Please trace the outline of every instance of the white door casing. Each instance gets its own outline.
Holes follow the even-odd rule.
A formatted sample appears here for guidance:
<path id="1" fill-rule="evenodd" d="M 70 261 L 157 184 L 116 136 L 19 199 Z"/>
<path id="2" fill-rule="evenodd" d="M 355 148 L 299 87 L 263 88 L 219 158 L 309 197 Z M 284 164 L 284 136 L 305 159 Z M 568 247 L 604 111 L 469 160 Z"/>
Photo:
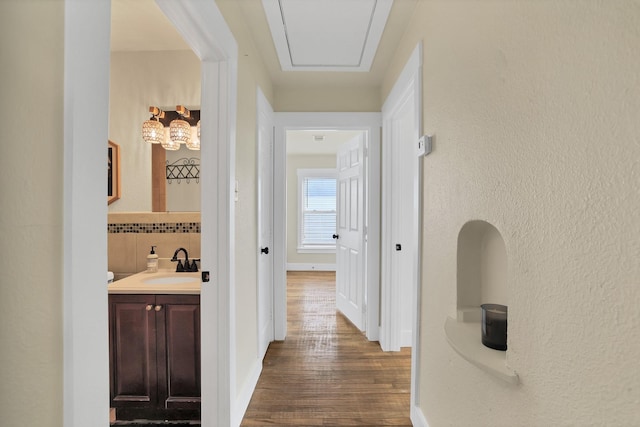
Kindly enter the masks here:
<path id="1" fill-rule="evenodd" d="M 410 409 L 412 422 L 417 425 L 421 425 L 422 413 L 418 407 L 420 399 L 417 379 L 420 375 L 421 346 L 420 341 L 421 258 L 422 198 L 422 158 L 416 160 L 414 184 L 411 193 L 414 197 L 404 196 L 410 199 L 411 227 L 416 238 L 412 245 L 415 249 L 415 267 L 412 272 L 413 289 L 406 295 L 404 301 L 393 281 L 392 260 L 394 248 L 392 231 L 393 225 L 392 193 L 394 189 L 390 176 L 393 176 L 393 138 L 399 136 L 399 131 L 394 136 L 394 118 L 396 127 L 405 128 L 416 136 L 409 142 L 415 149 L 406 151 L 406 160 L 412 163 L 411 157 L 417 157 L 417 143 L 422 131 L 422 41 L 415 48 L 383 106 L 383 169 L 385 178 L 383 182 L 382 243 L 381 323 L 380 340 L 383 349 L 389 350 L 400 347 L 401 335 L 399 312 L 409 306 L 413 312 L 412 345 L 411 392 Z M 413 107 L 413 125 L 399 123 L 397 116 L 409 116 L 410 103 Z M 405 105 L 405 114 L 399 113 Z M 412 118 L 406 117 L 407 122 L 411 122 Z"/>
<path id="2" fill-rule="evenodd" d="M 273 315 L 273 157 L 274 121 L 272 108 L 262 91 L 258 88 L 257 99 L 257 119 L 258 157 L 257 161 L 258 171 L 257 193 L 258 197 L 258 244 L 260 250 L 258 254 L 257 311 L 258 331 L 258 357 L 262 360 L 267 350 L 269 344 L 274 338 Z"/>
<path id="3" fill-rule="evenodd" d="M 364 175 L 365 151 L 365 134 L 363 133 L 339 147 L 337 154 L 337 181 L 336 262 L 337 266 L 336 281 L 336 307 L 357 327 L 362 331 L 366 329 L 365 302 L 365 229 L 364 217 L 363 213 L 366 201 L 365 196 L 366 192 Z"/>
<path id="4" fill-rule="evenodd" d="M 65 168 L 64 193 L 64 325 L 64 425 L 71 427 L 102 425 L 108 421 L 108 367 L 106 341 L 107 310 L 95 309 L 107 305 L 107 288 L 87 286 L 87 281 L 104 282 L 106 249 L 95 249 L 96 242 L 105 241 L 106 211 L 103 195 L 103 180 L 98 177 L 102 161 L 107 131 L 109 77 L 108 72 L 110 19 L 109 0 L 91 2 L 73 1 L 65 2 L 65 52 L 74 52 L 65 56 L 64 122 Z M 158 0 L 158 5 L 202 61 L 202 153 L 201 192 L 208 195 L 202 204 L 202 268 L 212 271 L 212 281 L 202 285 L 202 425 L 206 427 L 231 425 L 235 391 L 235 356 L 234 236 L 233 206 L 231 202 L 235 160 L 237 45 L 215 2 Z M 93 120 L 85 120 L 86 116 L 105 118 L 100 126 Z M 95 263 L 96 251 L 103 251 L 104 259 Z M 91 167 L 77 167 L 86 163 Z"/>
<path id="5" fill-rule="evenodd" d="M 233 36 L 215 2 L 156 0 L 157 4 L 201 61 L 201 117 L 202 123 L 201 146 L 201 246 L 202 271 L 211 271 L 211 282 L 202 284 L 201 293 L 201 386 L 202 392 L 201 421 L 203 427 L 228 426 L 236 424 L 236 351 L 235 248 L 235 141 L 237 93 L 237 45 Z"/>

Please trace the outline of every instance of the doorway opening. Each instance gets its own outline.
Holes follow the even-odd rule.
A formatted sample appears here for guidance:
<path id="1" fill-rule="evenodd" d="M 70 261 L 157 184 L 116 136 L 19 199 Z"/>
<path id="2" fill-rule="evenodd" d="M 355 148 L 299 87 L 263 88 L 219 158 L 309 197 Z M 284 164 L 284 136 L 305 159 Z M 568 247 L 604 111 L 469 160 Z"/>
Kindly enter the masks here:
<path id="1" fill-rule="evenodd" d="M 65 166 L 70 172 L 65 174 L 64 229 L 64 411 L 65 425 L 80 426 L 96 424 L 96 417 L 108 421 L 108 352 L 106 339 L 107 311 L 94 308 L 106 307 L 107 289 L 87 286 L 87 278 L 104 278 L 106 267 L 106 246 L 94 244 L 105 240 L 106 208 L 102 197 L 104 180 L 93 176 L 103 169 L 104 143 L 107 139 L 110 3 L 105 1 L 90 7 L 78 2 L 66 2 L 65 7 L 65 52 L 75 53 L 65 56 L 64 76 L 65 80 Z M 202 240 L 213 243 L 202 245 L 202 270 L 216 271 L 209 285 L 201 287 L 202 318 L 202 426 L 230 425 L 234 406 L 235 384 L 233 364 L 235 345 L 233 332 L 235 316 L 233 235 L 234 231 L 231 183 L 235 174 L 235 129 L 237 70 L 237 46 L 215 2 L 157 0 L 158 5 L 202 60 L 202 145 L 201 156 L 209 171 L 201 180 L 202 190 L 210 196 L 201 202 Z M 104 117 L 103 127 L 96 125 L 95 117 Z M 102 13 L 96 13 L 96 7 L 102 7 Z"/>
<path id="2" fill-rule="evenodd" d="M 357 213 L 362 214 L 360 225 L 368 227 L 363 240 L 368 247 L 379 247 L 379 207 L 380 113 L 276 113 L 274 172 L 274 187 L 276 191 L 274 201 L 274 314 L 275 340 L 284 340 L 287 333 L 286 290 L 286 272 L 296 270 L 335 270 L 338 266 L 335 249 L 326 244 L 310 250 L 298 241 L 302 231 L 299 227 L 299 206 L 297 169 L 337 169 L 337 159 L 338 147 L 352 140 L 360 138 L 363 142 L 362 158 L 363 175 L 372 185 L 360 188 L 362 205 Z M 369 340 L 377 340 L 378 332 L 379 277 L 377 251 L 369 251 L 365 248 L 362 261 L 360 281 L 357 291 L 363 302 L 375 309 L 364 311 L 363 318 L 364 329 Z M 337 209 L 340 205 L 340 192 L 336 191 Z M 325 150 L 320 154 L 312 151 Z M 336 228 L 340 222 L 337 216 Z M 335 148 L 330 148 L 330 140 Z"/>

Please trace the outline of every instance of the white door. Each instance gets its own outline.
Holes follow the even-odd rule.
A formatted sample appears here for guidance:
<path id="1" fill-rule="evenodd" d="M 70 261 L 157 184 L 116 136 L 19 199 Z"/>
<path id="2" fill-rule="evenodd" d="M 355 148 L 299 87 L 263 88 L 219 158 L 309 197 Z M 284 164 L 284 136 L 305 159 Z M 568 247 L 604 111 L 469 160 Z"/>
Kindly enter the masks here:
<path id="1" fill-rule="evenodd" d="M 392 147 L 391 176 L 392 188 L 390 196 L 392 213 L 391 232 L 392 237 L 391 276 L 392 285 L 398 287 L 399 295 L 397 320 L 400 334 L 399 341 L 400 347 L 410 347 L 412 343 L 413 314 L 415 305 L 412 299 L 416 282 L 418 231 L 414 229 L 415 216 L 417 212 L 417 208 L 414 203 L 417 181 L 417 159 L 414 141 L 416 142 L 413 98 L 409 96 L 396 112 L 392 121 L 391 140 Z"/>
<path id="2" fill-rule="evenodd" d="M 416 337 L 418 313 L 417 306 L 419 285 L 419 245 L 420 228 L 419 223 L 421 207 L 420 196 L 420 171 L 417 148 L 417 143 L 421 126 L 421 70 L 421 48 L 416 48 L 383 107 L 383 166 L 381 260 L 381 293 L 380 344 L 384 351 L 398 351 L 402 347 L 412 346 Z"/>
<path id="3" fill-rule="evenodd" d="M 273 157 L 274 127 L 273 112 L 271 107 L 261 91 L 258 91 L 258 124 L 258 181 L 257 185 L 258 199 L 258 277 L 257 292 L 258 350 L 261 357 L 265 355 L 268 345 L 274 338 L 273 313 Z"/>
<path id="4" fill-rule="evenodd" d="M 364 217 L 363 212 L 365 191 L 364 186 L 364 133 L 339 147 L 337 154 L 337 199 L 336 244 L 336 304 L 338 309 L 357 327 L 361 330 L 365 330 L 365 302 L 364 298 L 365 290 Z"/>

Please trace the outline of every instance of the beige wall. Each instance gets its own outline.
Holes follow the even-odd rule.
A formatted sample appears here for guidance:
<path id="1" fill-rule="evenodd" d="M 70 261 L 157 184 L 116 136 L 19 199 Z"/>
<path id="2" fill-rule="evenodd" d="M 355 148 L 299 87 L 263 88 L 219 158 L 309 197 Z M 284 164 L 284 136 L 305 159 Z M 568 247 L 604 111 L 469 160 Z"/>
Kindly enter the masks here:
<path id="1" fill-rule="evenodd" d="M 434 152 L 424 159 L 424 220 L 422 268 L 420 406 L 430 426 L 515 426 L 640 425 L 640 374 L 636 359 L 640 351 L 640 328 L 638 279 L 640 275 L 640 233 L 638 185 L 640 178 L 640 81 L 637 74 L 640 69 L 640 6 L 637 1 L 420 1 L 386 79 L 382 94 L 385 98 L 418 40 L 424 42 L 423 95 L 425 133 L 435 133 Z M 505 242 L 508 262 L 509 348 L 506 361 L 520 375 L 521 385 L 511 387 L 460 358 L 447 343 L 443 326 L 447 316 L 456 316 L 456 245 L 459 231 L 468 220 L 483 219 L 497 227 Z"/>
<path id="2" fill-rule="evenodd" d="M 377 87 L 364 86 L 366 87 L 311 87 L 289 88 L 277 88 L 275 95 L 274 110 L 280 112 L 379 112 L 381 108 L 380 94 Z"/>
<path id="3" fill-rule="evenodd" d="M 256 116 L 258 86 L 272 103 L 273 90 L 258 52 L 252 42 L 238 2 L 230 0 L 216 0 L 218 5 L 238 44 L 239 55 L 238 68 L 238 95 L 236 141 L 236 178 L 238 182 L 238 200 L 235 205 L 236 289 L 236 356 L 237 392 L 242 394 L 254 371 L 262 361 L 258 358 L 257 337 L 257 258 L 258 254 L 257 237 L 257 197 L 256 190 L 257 174 L 256 153 L 257 149 Z"/>
<path id="4" fill-rule="evenodd" d="M 297 248 L 298 212 L 298 184 L 297 169 L 312 169 L 316 168 L 327 169 L 335 169 L 336 165 L 336 155 L 298 155 L 287 155 L 287 264 L 336 264 L 336 258 L 335 253 L 329 254 L 320 254 L 298 253 Z"/>
<path id="5" fill-rule="evenodd" d="M 2 208 L 0 223 L 0 267 L 2 274 L 0 281 L 0 409 L 3 427 L 63 425 L 63 321 L 62 317 L 63 259 L 62 229 L 63 183 L 63 86 L 64 1 L 1 1 L 0 5 L 1 81 L 0 123 L 3 131 L 0 161 L 0 197 Z"/>
<path id="6" fill-rule="evenodd" d="M 192 51 L 163 51 L 159 52 L 115 52 L 111 54 L 109 117 L 109 139 L 120 145 L 122 198 L 109 205 L 109 212 L 151 212 L 151 146 L 142 140 L 141 131 L 142 123 L 150 117 L 149 106 L 156 106 L 163 109 L 174 110 L 176 105 L 180 104 L 190 108 L 199 109 L 201 92 L 200 61 Z M 199 184 L 180 184 L 185 191 L 199 189 Z"/>

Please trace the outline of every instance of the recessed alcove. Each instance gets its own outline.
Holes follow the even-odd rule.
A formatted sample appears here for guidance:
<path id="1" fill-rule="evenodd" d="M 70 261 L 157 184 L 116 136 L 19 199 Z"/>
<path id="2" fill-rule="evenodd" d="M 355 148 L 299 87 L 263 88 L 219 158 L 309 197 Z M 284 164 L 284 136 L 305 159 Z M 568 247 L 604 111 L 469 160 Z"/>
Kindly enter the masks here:
<path id="1" fill-rule="evenodd" d="M 505 243 L 498 229 L 486 221 L 474 220 L 466 223 L 461 229 L 458 236 L 457 261 L 457 311 L 456 318 L 449 317 L 445 324 L 445 330 L 449 344 L 465 359 L 484 370 L 510 383 L 518 383 L 518 375 L 506 365 L 506 352 L 488 348 L 483 345 L 481 339 L 481 304 L 488 303 L 508 305 L 507 258 Z"/>

